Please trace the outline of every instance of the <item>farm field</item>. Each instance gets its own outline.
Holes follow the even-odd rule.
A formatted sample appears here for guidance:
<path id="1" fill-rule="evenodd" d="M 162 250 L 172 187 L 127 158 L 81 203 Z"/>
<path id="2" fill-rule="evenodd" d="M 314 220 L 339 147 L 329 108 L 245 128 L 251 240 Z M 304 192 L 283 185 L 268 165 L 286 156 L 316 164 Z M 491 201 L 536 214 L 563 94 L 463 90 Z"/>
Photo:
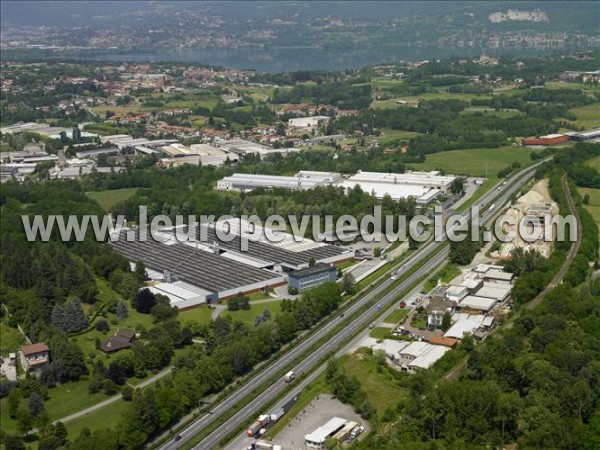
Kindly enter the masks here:
<path id="1" fill-rule="evenodd" d="M 86 192 L 87 196 L 97 201 L 104 210 L 108 211 L 111 207 L 120 202 L 128 199 L 133 196 L 136 192 L 138 188 L 124 188 L 122 189 L 111 190 L 103 191 L 96 191 Z"/>
<path id="2" fill-rule="evenodd" d="M 596 102 L 591 104 L 571 109 L 568 111 L 576 115 L 577 120 L 573 122 L 569 122 L 581 127 L 584 127 L 586 130 L 600 127 L 600 103 Z"/>
<path id="3" fill-rule="evenodd" d="M 494 149 L 486 148 L 447 151 L 426 155 L 425 163 L 411 164 L 411 169 L 428 171 L 435 170 L 443 170 L 449 173 L 468 176 L 491 177 L 495 177 L 499 171 L 514 162 L 518 162 L 524 165 L 528 164 L 531 160 L 529 156 L 532 150 L 524 148 L 508 146 Z"/>

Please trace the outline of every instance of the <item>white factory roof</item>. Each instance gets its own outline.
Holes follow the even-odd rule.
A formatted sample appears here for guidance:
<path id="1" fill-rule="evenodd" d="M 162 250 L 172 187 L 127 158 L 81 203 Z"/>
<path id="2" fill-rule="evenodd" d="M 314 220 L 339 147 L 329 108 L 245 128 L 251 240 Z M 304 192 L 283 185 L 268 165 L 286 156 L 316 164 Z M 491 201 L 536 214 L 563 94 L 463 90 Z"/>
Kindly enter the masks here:
<path id="1" fill-rule="evenodd" d="M 406 365 L 411 368 L 427 369 L 443 356 L 450 348 L 442 346 L 436 345 L 431 345 L 429 349 Z"/>
<path id="2" fill-rule="evenodd" d="M 360 171 L 348 179 L 350 180 L 364 182 L 369 182 L 393 184 L 417 185 L 421 185 L 425 184 L 429 186 L 443 186 L 452 182 L 456 177 L 452 175 L 441 175 L 439 171 L 424 172 L 412 171 L 408 171 L 404 173 L 390 173 L 372 172 Z"/>
<path id="3" fill-rule="evenodd" d="M 342 177 L 340 174 L 330 172 L 300 171 L 294 176 L 284 176 L 256 174 L 236 173 L 230 176 L 224 178 L 218 182 L 218 188 L 223 189 L 227 189 L 230 187 L 234 189 L 251 189 L 260 187 L 271 188 L 279 187 L 289 189 L 310 189 L 325 184 L 329 184 Z"/>
<path id="4" fill-rule="evenodd" d="M 467 289 L 467 287 L 466 286 L 456 285 L 450 285 L 446 290 L 446 295 L 455 296 L 459 296 L 463 294 Z"/>
<path id="5" fill-rule="evenodd" d="M 480 310 L 484 311 L 488 311 L 494 306 L 497 301 L 496 299 L 477 296 L 471 296 L 467 296 L 461 300 L 458 306 L 461 308 L 468 308 Z"/>
<path id="6" fill-rule="evenodd" d="M 188 306 L 192 304 L 196 305 L 204 302 L 206 296 L 213 293 L 209 291 L 182 281 L 177 281 L 172 283 L 163 282 L 147 288 L 153 293 L 164 295 L 169 298 L 171 306 L 177 306 L 181 305 Z"/>
<path id="7" fill-rule="evenodd" d="M 540 136 L 541 139 L 552 139 L 564 136 L 563 134 L 547 134 L 549 135 Z"/>
<path id="8" fill-rule="evenodd" d="M 510 285 L 500 285 L 496 283 L 483 283 L 483 287 L 478 290 L 475 295 L 479 297 L 484 297 L 494 299 L 498 301 L 502 301 L 507 298 L 510 293 L 511 289 Z"/>
<path id="9" fill-rule="evenodd" d="M 327 116 L 309 116 L 311 117 L 290 118 L 288 121 L 288 125 L 296 127 L 305 127 L 317 125 L 320 121 L 327 121 L 331 118 Z"/>
<path id="10" fill-rule="evenodd" d="M 389 355 L 397 356 L 403 349 L 407 347 L 410 343 L 406 341 L 400 341 L 393 339 L 385 339 L 381 341 L 371 337 L 367 337 L 361 342 L 361 346 L 370 348 L 375 351 L 382 351 Z"/>
<path id="11" fill-rule="evenodd" d="M 600 134 L 600 128 L 596 129 L 595 129 L 577 133 L 578 135 L 584 137 L 593 136 L 599 134 Z"/>
<path id="12" fill-rule="evenodd" d="M 432 345 L 428 343 L 424 342 L 412 342 L 398 353 L 405 355 L 412 356 L 416 358 L 425 352 L 429 350 Z"/>
<path id="13" fill-rule="evenodd" d="M 460 286 L 463 286 L 469 289 L 474 289 L 480 284 L 481 280 L 482 279 L 472 278 L 474 277 L 468 278 L 466 277 L 460 282 Z"/>
<path id="14" fill-rule="evenodd" d="M 352 188 L 359 185 L 363 191 L 371 194 L 378 198 L 382 198 L 388 194 L 392 199 L 396 199 L 412 197 L 420 200 L 420 202 L 427 202 L 433 199 L 437 195 L 436 191 L 445 189 L 456 177 L 454 176 L 444 176 L 435 171 L 431 172 L 382 173 L 378 172 L 367 172 L 359 171 L 354 175 L 345 180 L 343 184 L 343 188 Z"/>
<path id="15" fill-rule="evenodd" d="M 446 332 L 443 337 L 448 337 L 452 338 L 461 339 L 463 338 L 465 333 L 472 333 L 479 328 L 480 324 L 479 322 L 469 319 L 460 319 L 452 325 Z"/>
<path id="16" fill-rule="evenodd" d="M 492 269 L 503 270 L 503 266 L 497 265 L 482 264 L 478 264 L 473 270 L 473 272 L 481 273 L 485 273 L 490 270 Z"/>
<path id="17" fill-rule="evenodd" d="M 220 254 L 220 256 L 228 259 L 236 261 L 258 268 L 264 268 L 274 264 L 270 262 L 249 256 L 246 253 L 227 251 Z"/>
<path id="18" fill-rule="evenodd" d="M 505 281 L 511 281 L 514 276 L 514 274 L 509 272 L 505 272 L 502 270 L 495 269 L 491 269 L 487 271 L 486 271 L 484 276 L 487 278 L 495 279 Z"/>
<path id="19" fill-rule="evenodd" d="M 305 440 L 315 443 L 322 443 L 331 435 L 346 424 L 347 420 L 342 418 L 334 417 L 325 424 L 321 426 L 309 434 L 305 435 Z"/>

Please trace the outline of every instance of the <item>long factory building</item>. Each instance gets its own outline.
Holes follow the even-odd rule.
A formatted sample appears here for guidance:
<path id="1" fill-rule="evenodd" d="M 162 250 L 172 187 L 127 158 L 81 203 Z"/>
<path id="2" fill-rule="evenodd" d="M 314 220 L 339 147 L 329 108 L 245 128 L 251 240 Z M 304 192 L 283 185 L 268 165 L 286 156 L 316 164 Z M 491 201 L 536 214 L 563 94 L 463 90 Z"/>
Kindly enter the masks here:
<path id="1" fill-rule="evenodd" d="M 353 251 L 344 248 L 316 242 L 305 238 L 296 239 L 287 233 L 279 232 L 282 241 L 272 243 L 265 238 L 263 232 L 260 242 L 253 242 L 248 239 L 249 225 L 236 220 L 219 222 L 198 227 L 196 241 L 185 240 L 186 229 L 163 229 L 159 234 L 161 240 L 154 240 L 148 232 L 148 240 L 140 241 L 138 233 L 131 230 L 122 230 L 118 239 L 109 243 L 116 251 L 134 264 L 139 261 L 143 263 L 152 282 L 150 288 L 152 292 L 165 295 L 170 299 L 171 305 L 184 309 L 229 298 L 241 292 L 247 294 L 287 284 L 287 273 L 308 267 L 311 260 L 325 264 L 334 264 L 353 258 Z M 225 226 L 234 239 L 226 242 L 218 238 L 217 228 L 224 230 Z M 248 238 L 246 251 L 241 248 L 243 237 Z M 133 239 L 127 240 L 128 233 L 133 234 Z M 238 223 L 236 229 L 231 223 Z"/>
<path id="2" fill-rule="evenodd" d="M 344 179 L 340 173 L 312 171 L 301 171 L 293 176 L 279 176 L 236 173 L 219 181 L 216 189 L 223 190 L 248 191 L 258 188 L 282 188 L 290 190 L 301 190 L 312 189 L 318 186 L 332 185 L 350 189 L 360 185 L 362 190 L 380 199 L 388 195 L 394 200 L 405 199 L 410 197 L 415 198 L 418 204 L 427 205 L 440 195 L 448 191 L 456 176 L 450 175 L 442 175 L 439 171 L 425 172 L 385 173 L 360 171 L 354 175 Z"/>

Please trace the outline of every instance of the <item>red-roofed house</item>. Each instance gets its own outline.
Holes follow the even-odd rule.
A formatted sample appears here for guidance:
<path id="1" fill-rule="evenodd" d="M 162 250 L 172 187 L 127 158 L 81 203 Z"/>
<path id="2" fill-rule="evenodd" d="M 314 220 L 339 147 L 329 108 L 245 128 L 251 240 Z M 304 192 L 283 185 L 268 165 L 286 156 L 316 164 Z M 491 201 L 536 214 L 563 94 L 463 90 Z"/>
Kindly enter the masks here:
<path id="1" fill-rule="evenodd" d="M 19 353 L 22 367 L 26 372 L 36 371 L 50 362 L 49 349 L 45 343 L 44 342 L 21 346 Z"/>

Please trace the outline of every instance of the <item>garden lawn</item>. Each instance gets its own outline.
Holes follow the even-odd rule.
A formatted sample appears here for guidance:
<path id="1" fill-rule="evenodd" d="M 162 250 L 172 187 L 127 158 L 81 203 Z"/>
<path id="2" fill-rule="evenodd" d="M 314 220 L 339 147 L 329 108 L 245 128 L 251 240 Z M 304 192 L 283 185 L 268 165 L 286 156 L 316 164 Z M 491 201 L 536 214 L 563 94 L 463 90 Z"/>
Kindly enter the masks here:
<path id="1" fill-rule="evenodd" d="M 531 162 L 530 155 L 532 150 L 524 148 L 507 146 L 493 149 L 483 148 L 446 151 L 426 155 L 426 161 L 422 163 L 410 165 L 412 169 L 429 171 L 434 170 L 442 170 L 452 174 L 483 177 L 496 177 L 497 173 L 514 162 L 519 162 L 523 167 Z"/>
<path id="2" fill-rule="evenodd" d="M 408 310 L 406 309 L 396 309 L 393 311 L 385 317 L 384 322 L 388 323 L 397 324 L 401 322 L 405 319 L 408 314 Z"/>
<path id="3" fill-rule="evenodd" d="M 118 203 L 126 200 L 133 196 L 136 192 L 138 188 L 125 188 L 121 189 L 102 191 L 95 191 L 87 192 L 86 195 L 91 198 L 97 201 L 104 210 L 107 211 L 113 206 Z"/>
<path id="4" fill-rule="evenodd" d="M 87 428 L 92 431 L 107 428 L 116 428 L 119 423 L 123 420 L 123 416 L 127 411 L 130 404 L 121 399 L 111 404 L 87 414 L 81 417 L 65 423 L 68 433 L 68 438 L 71 440 L 75 439 L 80 433 L 83 428 Z"/>
<path id="5" fill-rule="evenodd" d="M 234 319 L 242 321 L 249 324 L 254 324 L 254 320 L 257 315 L 261 315 L 265 309 L 269 309 L 272 319 L 279 312 L 281 311 L 281 300 L 274 300 L 273 301 L 255 304 L 251 303 L 251 308 L 247 310 L 230 311 L 228 310 L 222 313 L 221 316 L 222 317 L 229 315 Z"/>
<path id="6" fill-rule="evenodd" d="M 183 311 L 180 311 L 177 317 L 178 321 L 184 325 L 188 323 L 199 323 L 208 324 L 211 320 L 212 310 L 205 306 L 199 307 Z"/>
<path id="7" fill-rule="evenodd" d="M 48 400 L 44 401 L 44 407 L 52 421 L 58 420 L 109 398 L 103 393 L 90 394 L 88 390 L 88 380 L 81 380 L 76 382 L 71 382 L 60 385 L 54 388 L 48 389 Z M 10 418 L 8 412 L 8 408 L 4 406 L 6 401 L 4 398 L 1 404 L 1 424 L 2 430 L 9 432 L 16 431 L 16 421 Z M 27 403 L 27 399 L 21 399 L 21 407 L 26 408 Z"/>

